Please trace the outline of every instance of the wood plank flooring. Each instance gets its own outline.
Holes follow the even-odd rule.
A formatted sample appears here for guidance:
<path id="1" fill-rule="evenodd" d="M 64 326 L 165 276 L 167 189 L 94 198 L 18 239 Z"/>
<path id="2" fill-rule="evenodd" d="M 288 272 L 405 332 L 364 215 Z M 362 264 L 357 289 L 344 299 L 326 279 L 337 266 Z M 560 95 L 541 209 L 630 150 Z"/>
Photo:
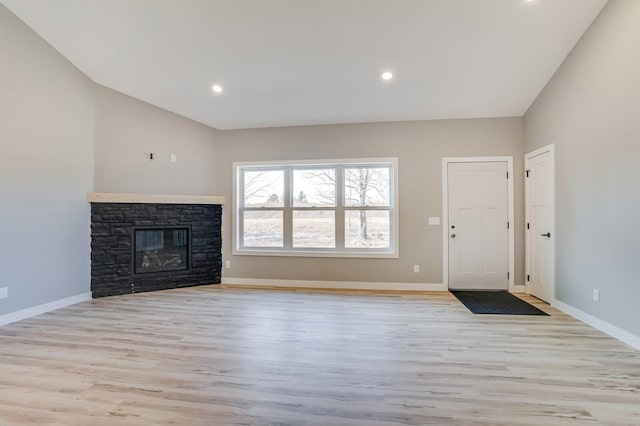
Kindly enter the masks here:
<path id="1" fill-rule="evenodd" d="M 246 290 L 209 286 L 98 299 L 0 328 L 0 425 L 479 425 L 640 425 L 640 353 L 532 298 L 524 298 L 552 315 L 548 317 L 473 315 L 449 293 L 398 294 L 357 292 Z"/>

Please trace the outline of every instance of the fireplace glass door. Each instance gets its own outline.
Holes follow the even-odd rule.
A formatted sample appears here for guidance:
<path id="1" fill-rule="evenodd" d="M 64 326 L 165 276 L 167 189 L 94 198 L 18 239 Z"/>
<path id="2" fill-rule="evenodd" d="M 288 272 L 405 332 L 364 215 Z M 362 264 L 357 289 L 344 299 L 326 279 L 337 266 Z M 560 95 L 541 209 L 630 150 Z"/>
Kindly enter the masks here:
<path id="1" fill-rule="evenodd" d="M 186 270 L 189 270 L 190 242 L 190 232 L 189 228 L 163 228 L 142 228 L 134 229 L 134 274 L 155 273 Z"/>

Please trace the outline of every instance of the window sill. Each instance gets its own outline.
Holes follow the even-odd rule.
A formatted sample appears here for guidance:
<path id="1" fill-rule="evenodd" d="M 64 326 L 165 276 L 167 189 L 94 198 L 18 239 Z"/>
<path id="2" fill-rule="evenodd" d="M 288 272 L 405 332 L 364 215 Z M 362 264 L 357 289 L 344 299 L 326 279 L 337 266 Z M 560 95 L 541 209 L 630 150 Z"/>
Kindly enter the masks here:
<path id="1" fill-rule="evenodd" d="M 384 258 L 395 259 L 399 258 L 399 252 L 359 252 L 355 251 L 351 252 L 323 251 L 298 251 L 292 250 L 288 251 L 280 250 L 270 250 L 266 249 L 262 250 L 243 249 L 241 250 L 233 249 L 233 255 L 250 256 L 266 256 L 289 257 L 325 258 Z"/>

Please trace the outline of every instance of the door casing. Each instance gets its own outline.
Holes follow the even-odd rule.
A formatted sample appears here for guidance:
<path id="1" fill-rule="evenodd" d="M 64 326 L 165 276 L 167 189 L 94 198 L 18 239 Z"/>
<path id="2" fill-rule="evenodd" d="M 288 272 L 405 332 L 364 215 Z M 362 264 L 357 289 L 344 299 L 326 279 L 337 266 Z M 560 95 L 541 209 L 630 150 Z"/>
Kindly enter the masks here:
<path id="1" fill-rule="evenodd" d="M 552 191 L 551 198 L 553 201 L 551 208 L 551 218 L 550 231 L 553 237 L 551 240 L 551 259 L 553 259 L 554 264 L 550 272 L 552 278 L 550 287 L 551 297 L 553 299 L 547 302 L 552 303 L 555 301 L 555 240 L 556 233 L 555 222 L 555 168 L 555 144 L 550 144 L 532 152 L 525 154 L 524 158 L 525 166 L 525 173 L 529 168 L 528 166 L 531 159 L 547 152 L 549 153 L 552 165 L 550 178 Z M 530 294 L 530 282 L 526 280 L 526 275 L 531 274 L 530 267 L 531 269 L 530 261 L 532 237 L 525 227 L 525 286 L 527 294 Z M 530 193 L 529 183 L 525 176 L 525 224 L 531 220 L 530 203 L 529 197 Z"/>
<path id="2" fill-rule="evenodd" d="M 509 273 L 508 284 L 508 288 L 509 292 L 515 292 L 515 265 L 514 242 L 515 228 L 514 205 L 514 193 L 513 156 L 500 156 L 498 157 L 446 157 L 442 159 L 443 197 L 443 218 L 442 222 L 443 254 L 443 284 L 448 290 L 449 286 L 449 219 L 448 196 L 448 164 L 453 163 L 503 162 L 507 162 L 508 182 L 507 199 L 508 213 L 508 220 L 510 224 L 508 231 L 508 269 Z"/>

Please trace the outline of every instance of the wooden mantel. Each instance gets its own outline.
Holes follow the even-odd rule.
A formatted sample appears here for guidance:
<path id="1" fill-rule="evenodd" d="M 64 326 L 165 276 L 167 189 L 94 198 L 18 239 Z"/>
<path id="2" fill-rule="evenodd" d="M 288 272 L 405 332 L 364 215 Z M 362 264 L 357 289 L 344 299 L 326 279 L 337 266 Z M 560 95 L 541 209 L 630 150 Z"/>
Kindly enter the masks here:
<path id="1" fill-rule="evenodd" d="M 223 205 L 225 200 L 223 196 L 182 195 L 148 194 L 107 193 L 93 193 L 87 193 L 87 201 L 90 203 L 136 203 L 159 204 L 208 204 Z"/>

